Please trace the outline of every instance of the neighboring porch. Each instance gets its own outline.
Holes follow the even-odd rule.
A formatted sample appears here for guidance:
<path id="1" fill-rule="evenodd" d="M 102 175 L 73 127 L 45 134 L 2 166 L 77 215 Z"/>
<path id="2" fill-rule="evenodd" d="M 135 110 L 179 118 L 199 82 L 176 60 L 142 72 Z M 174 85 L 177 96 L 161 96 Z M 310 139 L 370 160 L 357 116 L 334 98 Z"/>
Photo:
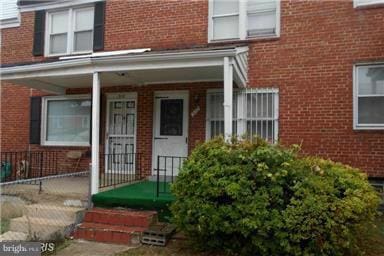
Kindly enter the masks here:
<path id="1" fill-rule="evenodd" d="M 233 133 L 233 103 L 234 87 L 245 87 L 247 82 L 247 47 L 229 46 L 168 51 L 151 51 L 147 49 L 128 51 L 97 53 L 85 56 L 63 57 L 56 61 L 5 67 L 1 68 L 2 80 L 58 94 L 60 98 L 48 97 L 44 98 L 42 104 L 42 119 L 41 146 L 67 146 L 86 147 L 91 140 L 91 193 L 95 196 L 99 191 L 99 187 L 109 186 L 108 179 L 132 176 L 131 182 L 148 177 L 158 185 L 162 177 L 166 183 L 175 177 L 180 166 L 174 166 L 174 161 L 161 163 L 158 156 L 186 158 L 196 142 L 206 140 L 206 102 L 208 90 L 222 88 L 223 96 L 223 120 L 218 127 L 228 139 Z M 72 124 L 79 136 L 69 144 L 63 142 L 61 129 L 71 123 L 64 120 L 49 120 L 49 111 L 57 116 L 61 115 L 64 103 L 78 108 L 71 111 L 78 114 L 78 121 Z M 159 186 L 155 190 L 156 197 L 160 197 Z M 86 113 L 87 107 L 92 114 L 87 117 Z M 69 137 L 73 131 L 65 131 Z M 55 104 L 54 99 L 59 100 L 60 104 Z"/>

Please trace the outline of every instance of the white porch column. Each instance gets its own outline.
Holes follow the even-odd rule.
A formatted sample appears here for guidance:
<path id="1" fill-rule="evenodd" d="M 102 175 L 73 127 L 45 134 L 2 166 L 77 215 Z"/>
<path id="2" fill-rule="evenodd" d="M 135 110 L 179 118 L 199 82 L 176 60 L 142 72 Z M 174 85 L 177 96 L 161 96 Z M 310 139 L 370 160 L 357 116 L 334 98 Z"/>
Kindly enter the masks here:
<path id="1" fill-rule="evenodd" d="M 93 73 L 92 97 L 92 135 L 91 162 L 91 167 L 92 165 L 91 172 L 91 195 L 98 193 L 99 185 L 99 133 L 100 111 L 100 77 L 98 72 Z"/>
<path id="2" fill-rule="evenodd" d="M 231 62 L 230 64 L 230 60 L 229 57 L 224 57 L 224 105 L 223 103 L 224 109 L 224 135 L 227 141 L 231 138 L 232 134 L 233 126 L 232 128 L 233 114 L 233 67 Z"/>

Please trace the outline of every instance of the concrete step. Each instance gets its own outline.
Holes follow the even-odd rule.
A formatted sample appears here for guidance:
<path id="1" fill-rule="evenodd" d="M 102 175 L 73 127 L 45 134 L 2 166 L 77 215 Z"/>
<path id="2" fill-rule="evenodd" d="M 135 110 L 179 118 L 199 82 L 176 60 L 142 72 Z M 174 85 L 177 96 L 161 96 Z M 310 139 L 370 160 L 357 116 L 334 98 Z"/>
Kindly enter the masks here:
<path id="1" fill-rule="evenodd" d="M 113 225 L 131 227 L 148 227 L 153 224 L 157 222 L 157 212 L 153 211 L 142 211 L 127 209 L 110 209 L 94 208 L 89 210 L 85 213 L 84 222 L 91 223 L 95 223 Z"/>
<path id="2" fill-rule="evenodd" d="M 112 225 L 96 223 L 82 223 L 77 226 L 74 235 L 74 239 L 81 239 L 91 241 L 95 241 L 99 242 L 121 244 L 130 245 L 139 244 L 141 239 L 141 233 L 147 228 L 143 227 L 132 227 Z"/>
<path id="3" fill-rule="evenodd" d="M 83 214 L 84 210 L 83 208 L 75 207 L 68 207 L 56 205 L 48 204 L 31 204 L 26 207 L 26 215 L 31 218 L 42 218 L 56 220 L 72 221 L 73 222 L 78 219 L 82 217 L 81 215 Z"/>
<path id="4" fill-rule="evenodd" d="M 6 232 L 1 235 L 0 236 L 0 242 L 7 241 L 26 241 L 28 236 L 26 233 L 10 231 Z"/>
<path id="5" fill-rule="evenodd" d="M 47 239 L 51 239 L 53 235 L 62 235 L 60 236 L 68 235 L 72 230 L 74 225 L 74 221 L 71 221 L 59 219 L 53 219 L 39 218 L 23 216 L 24 217 L 15 218 L 10 220 L 10 224 L 9 229 L 11 231 L 20 232 L 28 234 L 32 239 L 39 239 L 43 240 Z"/>

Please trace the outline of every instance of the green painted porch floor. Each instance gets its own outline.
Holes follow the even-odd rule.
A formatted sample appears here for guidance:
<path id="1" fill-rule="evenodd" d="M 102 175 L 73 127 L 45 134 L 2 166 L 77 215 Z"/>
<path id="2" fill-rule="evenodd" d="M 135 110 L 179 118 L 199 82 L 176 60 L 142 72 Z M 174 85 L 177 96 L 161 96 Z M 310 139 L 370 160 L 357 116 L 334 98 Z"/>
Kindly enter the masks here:
<path id="1" fill-rule="evenodd" d="M 169 209 L 169 205 L 176 199 L 171 193 L 161 193 L 158 198 L 156 195 L 156 182 L 152 181 L 143 181 L 136 183 L 127 185 L 117 188 L 102 192 L 92 196 L 92 200 L 95 207 L 101 207 L 105 208 L 120 207 L 144 210 L 156 210 L 161 221 L 168 221 L 171 215 Z M 160 182 L 160 186 L 162 189 L 166 188 L 166 191 L 170 191 L 169 183 Z"/>

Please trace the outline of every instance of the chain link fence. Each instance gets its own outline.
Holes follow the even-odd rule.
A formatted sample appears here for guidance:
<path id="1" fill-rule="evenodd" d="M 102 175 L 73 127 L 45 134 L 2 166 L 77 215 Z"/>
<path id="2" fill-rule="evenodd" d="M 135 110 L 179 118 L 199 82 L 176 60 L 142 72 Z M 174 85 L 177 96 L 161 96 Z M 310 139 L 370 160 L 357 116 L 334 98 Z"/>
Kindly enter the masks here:
<path id="1" fill-rule="evenodd" d="M 0 229 L 0 241 L 59 241 L 71 235 L 75 227 L 82 219 L 85 210 L 88 205 L 89 185 L 89 170 L 75 173 L 59 174 L 35 178 L 28 178 L 18 177 L 0 183 L 0 212 L 1 216 Z"/>

